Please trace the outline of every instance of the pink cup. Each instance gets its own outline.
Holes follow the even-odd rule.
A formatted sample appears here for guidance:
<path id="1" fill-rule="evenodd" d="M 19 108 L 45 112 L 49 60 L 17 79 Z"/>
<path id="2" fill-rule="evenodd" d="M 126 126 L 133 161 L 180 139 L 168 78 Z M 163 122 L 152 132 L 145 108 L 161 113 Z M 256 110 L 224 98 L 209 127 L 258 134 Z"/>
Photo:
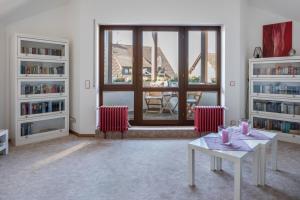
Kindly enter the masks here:
<path id="1" fill-rule="evenodd" d="M 242 125 L 241 130 L 242 128 L 242 133 L 244 134 L 248 134 L 249 128 L 249 124 L 246 122 L 242 122 L 241 127 Z"/>
<path id="2" fill-rule="evenodd" d="M 223 129 L 222 132 L 222 143 L 228 143 L 229 141 L 229 132 L 225 129 Z"/>

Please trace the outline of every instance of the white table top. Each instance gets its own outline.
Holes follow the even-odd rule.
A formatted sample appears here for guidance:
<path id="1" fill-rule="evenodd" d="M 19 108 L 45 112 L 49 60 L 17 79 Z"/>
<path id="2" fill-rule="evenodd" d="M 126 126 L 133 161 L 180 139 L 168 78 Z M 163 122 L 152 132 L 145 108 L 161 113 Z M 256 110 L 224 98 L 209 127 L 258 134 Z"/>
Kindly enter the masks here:
<path id="1" fill-rule="evenodd" d="M 7 129 L 0 129 L 0 136 L 1 136 L 7 133 Z"/>
<path id="2" fill-rule="evenodd" d="M 216 156 L 234 161 L 234 160 L 238 159 L 239 160 L 245 157 L 249 152 L 245 151 L 229 151 L 215 150 L 209 149 L 203 137 L 201 137 L 189 143 L 189 146 L 197 150 L 199 150 L 206 153 L 210 155 Z M 251 148 L 255 149 L 258 145 L 259 144 L 251 141 L 245 141 L 250 147 Z M 206 136 L 213 137 L 219 137 L 217 134 L 213 133 L 210 134 Z"/>
<path id="3" fill-rule="evenodd" d="M 263 141 L 267 141 L 267 142 L 276 138 L 277 134 L 273 132 L 263 131 L 265 130 L 260 130 L 254 129 L 261 133 L 269 137 L 271 139 L 269 140 L 260 140 Z"/>
<path id="4" fill-rule="evenodd" d="M 220 157 L 231 160 L 242 159 L 252 152 L 242 151 L 231 151 L 213 150 L 209 149 L 203 137 L 201 137 L 189 143 L 189 146 L 197 150 L 199 150 L 211 155 L 219 156 Z M 242 140 L 245 142 L 249 145 L 249 147 L 253 149 L 254 151 L 259 145 L 260 144 L 268 144 L 273 139 L 276 137 L 276 134 L 265 131 L 259 131 L 263 134 L 269 137 L 271 139 L 269 140 Z M 218 134 L 214 133 L 212 133 L 207 135 L 207 136 L 212 137 L 219 137 Z"/>

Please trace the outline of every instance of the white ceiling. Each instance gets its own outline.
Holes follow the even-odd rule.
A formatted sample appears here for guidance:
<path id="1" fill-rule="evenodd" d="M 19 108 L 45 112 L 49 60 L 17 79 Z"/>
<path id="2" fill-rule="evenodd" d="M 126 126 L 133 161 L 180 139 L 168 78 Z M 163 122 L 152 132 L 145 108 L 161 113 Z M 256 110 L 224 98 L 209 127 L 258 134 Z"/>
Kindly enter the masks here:
<path id="1" fill-rule="evenodd" d="M 0 0 L 0 18 L 1 18 L 6 15 L 10 13 L 11 12 L 12 12 L 23 5 L 27 3 L 32 0 Z"/>
<path id="2" fill-rule="evenodd" d="M 270 12 L 275 14 L 286 18 L 289 19 L 297 21 L 300 21 L 300 0 L 248 0 L 249 4 L 260 9 L 262 9 Z"/>
<path id="3" fill-rule="evenodd" d="M 39 13 L 59 6 L 64 4 L 70 0 L 0 0 L 0 23 L 6 23 Z M 300 21 L 300 0 L 248 0 L 250 5 L 258 8 L 292 20 Z"/>
<path id="4" fill-rule="evenodd" d="M 0 23 L 7 24 L 11 22 L 35 15 L 42 12 L 49 10 L 67 3 L 70 0 L 0 0 Z"/>

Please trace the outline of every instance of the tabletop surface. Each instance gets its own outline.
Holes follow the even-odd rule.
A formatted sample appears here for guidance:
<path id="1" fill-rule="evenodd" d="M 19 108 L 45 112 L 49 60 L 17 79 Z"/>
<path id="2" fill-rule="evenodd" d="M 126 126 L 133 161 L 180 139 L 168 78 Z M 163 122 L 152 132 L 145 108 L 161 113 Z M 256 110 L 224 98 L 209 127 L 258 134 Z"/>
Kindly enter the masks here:
<path id="1" fill-rule="evenodd" d="M 8 130 L 4 129 L 0 129 L 0 134 L 1 136 L 7 133 L 5 132 Z"/>
<path id="2" fill-rule="evenodd" d="M 199 150 L 202 150 L 214 152 L 219 154 L 223 154 L 224 156 L 228 156 L 238 158 L 242 158 L 248 154 L 250 152 L 244 151 L 229 151 L 215 150 L 209 149 L 204 139 L 204 137 L 201 137 L 189 143 L 189 145 Z M 276 137 L 276 134 L 274 133 L 269 132 L 265 131 L 258 131 L 270 138 L 270 140 L 242 140 L 245 142 L 249 145 L 250 148 L 254 149 L 260 144 L 266 144 Z M 214 133 L 211 133 L 205 136 L 206 137 L 219 137 L 218 134 Z"/>

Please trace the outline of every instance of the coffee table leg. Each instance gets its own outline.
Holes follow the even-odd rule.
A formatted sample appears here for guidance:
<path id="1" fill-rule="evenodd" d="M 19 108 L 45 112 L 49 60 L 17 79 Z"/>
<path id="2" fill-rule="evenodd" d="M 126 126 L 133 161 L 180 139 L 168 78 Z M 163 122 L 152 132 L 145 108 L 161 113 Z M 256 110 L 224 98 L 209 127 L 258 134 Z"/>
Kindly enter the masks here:
<path id="1" fill-rule="evenodd" d="M 277 170 L 277 142 L 278 144 L 277 139 L 276 137 L 272 143 L 272 168 L 273 170 Z"/>
<path id="2" fill-rule="evenodd" d="M 210 156 L 210 170 L 213 171 L 216 169 L 216 157 L 214 156 Z"/>
<path id="3" fill-rule="evenodd" d="M 259 185 L 260 183 L 260 177 L 259 179 L 260 175 L 259 173 L 260 163 L 260 148 L 259 148 L 255 150 L 253 160 L 253 171 L 254 183 L 255 185 Z"/>
<path id="4" fill-rule="evenodd" d="M 266 173 L 266 145 L 261 145 L 260 148 L 260 172 L 259 170 L 260 178 L 260 185 L 264 186 L 265 185 Z"/>
<path id="5" fill-rule="evenodd" d="M 195 184 L 195 150 L 193 148 L 189 147 L 188 148 L 188 171 L 189 185 L 194 186 Z"/>
<path id="6" fill-rule="evenodd" d="M 218 171 L 222 170 L 222 158 L 218 157 L 215 157 L 216 163 L 216 170 Z"/>
<path id="7" fill-rule="evenodd" d="M 218 171 L 222 170 L 222 158 L 213 156 L 210 156 L 210 170 L 213 171 L 217 170 Z"/>
<path id="8" fill-rule="evenodd" d="M 241 165 L 241 161 L 239 160 L 240 161 L 236 161 L 234 164 L 235 167 L 234 168 L 235 172 L 234 170 L 234 200 L 240 200 L 241 196 L 241 182 L 242 174 Z"/>

